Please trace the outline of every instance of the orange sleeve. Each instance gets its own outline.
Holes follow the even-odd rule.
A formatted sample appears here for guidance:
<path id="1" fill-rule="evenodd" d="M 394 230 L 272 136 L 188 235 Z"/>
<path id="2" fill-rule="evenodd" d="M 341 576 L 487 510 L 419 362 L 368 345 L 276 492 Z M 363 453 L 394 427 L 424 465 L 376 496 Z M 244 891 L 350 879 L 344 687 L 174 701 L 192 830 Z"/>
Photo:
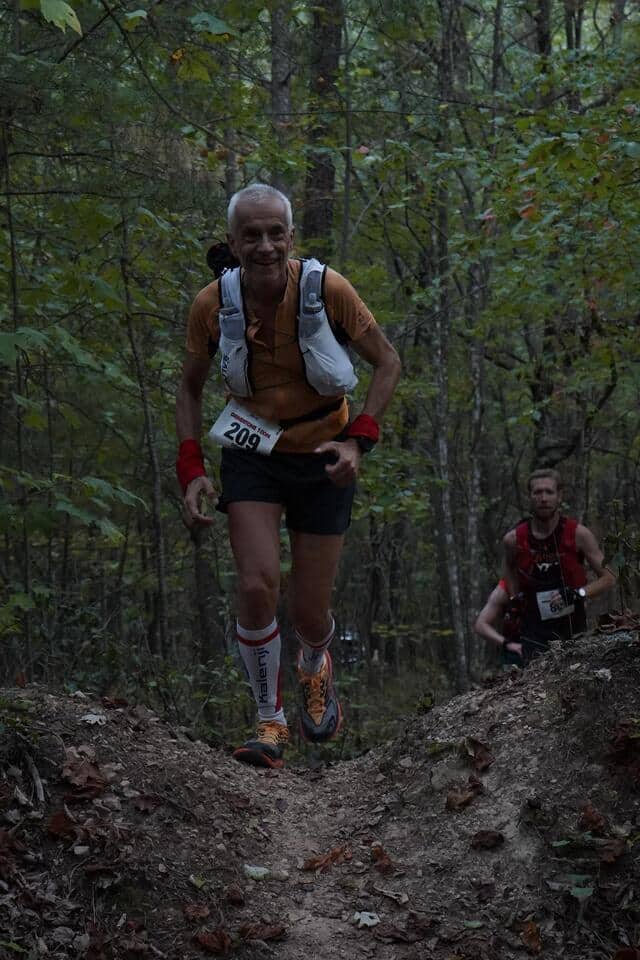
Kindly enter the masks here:
<path id="1" fill-rule="evenodd" d="M 220 304 L 217 282 L 212 282 L 201 290 L 196 296 L 190 308 L 187 324 L 186 349 L 188 353 L 199 359 L 210 360 L 217 348 L 219 337 L 219 329 L 217 319 Z"/>
<path id="2" fill-rule="evenodd" d="M 377 322 L 349 281 L 331 268 L 326 269 L 323 295 L 329 319 L 333 324 L 342 328 L 348 336 L 351 341 L 356 341 L 366 333 Z"/>

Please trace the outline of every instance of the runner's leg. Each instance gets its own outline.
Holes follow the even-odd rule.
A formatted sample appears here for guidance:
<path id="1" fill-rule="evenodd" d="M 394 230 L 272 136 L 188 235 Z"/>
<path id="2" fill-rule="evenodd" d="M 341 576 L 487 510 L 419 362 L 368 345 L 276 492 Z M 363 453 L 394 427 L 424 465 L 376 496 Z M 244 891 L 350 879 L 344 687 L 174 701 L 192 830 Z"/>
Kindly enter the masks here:
<path id="1" fill-rule="evenodd" d="M 333 686 L 331 657 L 328 648 L 333 638 L 335 625 L 330 612 L 331 596 L 343 543 L 343 535 L 320 535 L 290 531 L 292 559 L 292 570 L 289 582 L 289 607 L 291 619 L 301 646 L 298 658 L 298 674 L 302 692 L 300 724 L 302 736 L 317 743 L 330 739 L 338 733 L 342 720 L 342 712 Z"/>
<path id="2" fill-rule="evenodd" d="M 280 699 L 280 658 L 281 640 L 276 618 L 280 569 L 280 523 L 281 507 L 277 504 L 254 502 L 234 502 L 228 508 L 230 538 L 237 572 L 238 606 L 237 635 L 240 651 L 258 708 L 259 721 L 275 721 L 282 724 L 286 722 Z"/>

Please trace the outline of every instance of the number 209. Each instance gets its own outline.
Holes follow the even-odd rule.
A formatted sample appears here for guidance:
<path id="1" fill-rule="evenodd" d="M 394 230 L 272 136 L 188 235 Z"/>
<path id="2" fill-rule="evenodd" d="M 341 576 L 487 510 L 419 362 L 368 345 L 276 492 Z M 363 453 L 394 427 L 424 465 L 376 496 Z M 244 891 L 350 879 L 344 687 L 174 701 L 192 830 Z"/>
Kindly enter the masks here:
<path id="1" fill-rule="evenodd" d="M 257 450 L 260 440 L 259 435 L 251 431 L 246 427 L 242 426 L 236 422 L 232 422 L 231 426 L 224 432 L 224 436 L 233 442 L 237 446 L 253 451 Z"/>

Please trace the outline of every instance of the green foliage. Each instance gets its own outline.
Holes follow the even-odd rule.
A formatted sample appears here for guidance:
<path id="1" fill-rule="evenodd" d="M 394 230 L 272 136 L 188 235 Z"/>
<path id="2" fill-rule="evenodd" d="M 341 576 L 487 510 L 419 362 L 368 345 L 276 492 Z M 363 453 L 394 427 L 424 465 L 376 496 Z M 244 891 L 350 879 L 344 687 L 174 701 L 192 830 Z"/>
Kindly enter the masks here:
<path id="1" fill-rule="evenodd" d="M 6 642 L 6 674 L 28 659 L 31 672 L 56 679 L 65 674 L 107 687 L 153 664 L 145 691 L 164 710 L 197 715 L 213 736 L 235 735 L 253 720 L 243 683 L 217 656 L 232 613 L 232 560 L 220 527 L 194 549 L 180 518 L 174 466 L 173 408 L 189 302 L 210 278 L 203 257 L 211 240 L 222 238 L 228 189 L 286 174 L 297 212 L 305 203 L 305 178 L 313 151 L 336 167 L 332 262 L 350 278 L 402 354 L 404 377 L 385 420 L 382 443 L 365 461 L 334 606 L 361 637 L 376 637 L 407 658 L 410 640 L 449 668 L 453 638 L 440 495 L 448 483 L 463 598 L 470 593 L 469 512 L 477 506 L 478 567 L 496 570 L 499 536 L 523 508 L 516 479 L 540 458 L 559 463 L 593 515 L 609 521 L 615 500 L 621 505 L 608 551 L 617 558 L 625 603 L 638 597 L 637 493 L 640 281 L 635 262 L 640 245 L 638 15 L 633 9 L 619 29 L 595 3 L 584 8 L 582 45 L 572 50 L 558 31 L 543 69 L 525 8 L 509 7 L 498 25 L 495 4 L 463 9 L 448 28 L 436 3 L 348 4 L 336 89 L 309 89 L 315 7 L 298 2 L 290 12 L 291 112 L 277 125 L 270 98 L 270 8 L 251 2 L 148 4 L 127 0 L 118 6 L 56 0 L 3 3 L 0 36 L 5 53 L 2 169 L 5 209 L 0 267 L 0 374 L 3 384 L 0 531 L 3 535 L 0 633 Z M 366 716 L 370 678 L 352 684 L 361 745 L 388 732 Z M 221 409 L 222 393 L 206 388 L 205 420 Z M 442 50 L 456 50 L 448 89 L 444 89 Z M 448 479 L 441 474 L 439 456 L 444 443 L 451 459 Z M 326 134 L 310 151 L 310 134 L 321 120 Z M 211 587 L 192 578 L 195 555 Z M 364 374 L 353 403 L 362 403 L 370 379 Z M 314 253 L 313 238 L 300 237 L 300 252 Z M 417 703 L 434 684 L 428 682 L 410 694 Z M 470 414 L 480 393 L 480 422 L 474 426 Z M 476 467 L 480 475 L 480 498 L 470 483 Z M 162 578 L 169 601 L 162 613 Z M 206 451 L 215 472 L 218 454 Z"/>

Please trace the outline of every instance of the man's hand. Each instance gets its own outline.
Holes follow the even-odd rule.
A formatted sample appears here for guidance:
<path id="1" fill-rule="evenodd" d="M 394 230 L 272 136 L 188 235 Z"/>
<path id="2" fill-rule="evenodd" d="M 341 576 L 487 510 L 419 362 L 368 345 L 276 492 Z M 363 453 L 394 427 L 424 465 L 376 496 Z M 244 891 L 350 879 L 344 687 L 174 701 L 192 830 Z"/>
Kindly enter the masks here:
<path id="1" fill-rule="evenodd" d="M 523 654 L 523 646 L 521 643 L 505 639 L 503 647 L 506 652 L 514 653 L 522 658 Z"/>
<path id="2" fill-rule="evenodd" d="M 200 476 L 193 479 L 188 486 L 184 498 L 185 510 L 188 524 L 213 525 L 214 517 L 207 515 L 202 501 L 210 500 L 214 509 L 218 502 L 218 495 L 209 478 L 205 476 Z"/>
<path id="3" fill-rule="evenodd" d="M 355 482 L 358 475 L 361 455 L 360 449 L 355 439 L 348 439 L 344 441 L 330 441 L 320 444 L 315 450 L 315 454 L 331 454 L 336 457 L 335 462 L 326 465 L 325 470 L 330 480 L 338 487 L 345 487 Z"/>

